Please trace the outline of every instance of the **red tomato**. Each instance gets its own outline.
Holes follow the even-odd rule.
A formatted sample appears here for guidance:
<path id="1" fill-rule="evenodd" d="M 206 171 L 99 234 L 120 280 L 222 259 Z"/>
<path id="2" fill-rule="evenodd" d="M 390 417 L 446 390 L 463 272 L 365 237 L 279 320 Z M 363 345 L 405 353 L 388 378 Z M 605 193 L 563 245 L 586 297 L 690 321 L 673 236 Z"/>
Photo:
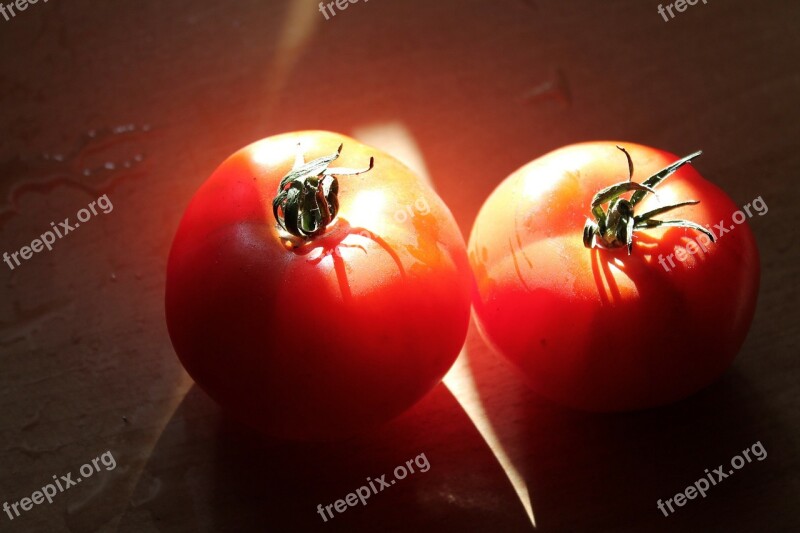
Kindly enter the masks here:
<path id="1" fill-rule="evenodd" d="M 755 241 L 747 223 L 736 224 L 731 217 L 739 209 L 719 188 L 702 178 L 689 164 L 668 177 L 632 209 L 635 217 L 658 207 L 688 200 L 700 200 L 696 205 L 684 205 L 652 218 L 656 220 L 686 219 L 711 229 L 717 238 L 714 242 L 695 229 L 683 227 L 652 227 L 634 231 L 630 256 L 626 247 L 626 224 L 604 234 L 619 247 L 602 247 L 608 242 L 592 234 L 593 224 L 588 224 L 587 249 L 583 241 L 583 226 L 592 216 L 591 205 L 595 194 L 608 186 L 629 180 L 627 160 L 615 143 L 629 150 L 634 168 L 633 181 L 640 182 L 679 159 L 663 151 L 631 143 L 594 142 L 563 147 L 522 167 L 502 182 L 481 207 L 467 247 L 478 287 L 474 302 L 478 325 L 483 337 L 519 369 L 534 390 L 556 402 L 579 409 L 594 411 L 632 410 L 665 404 L 692 394 L 715 380 L 731 363 L 744 340 L 754 312 L 759 282 L 759 259 Z M 617 214 L 625 215 L 631 202 L 620 201 Z M 715 226 L 722 221 L 727 231 L 723 236 Z M 631 191 L 620 196 L 630 201 Z M 675 247 L 689 248 L 682 255 Z M 601 205 L 604 213 L 612 206 Z"/>
<path id="2" fill-rule="evenodd" d="M 274 136 L 249 145 L 229 157 L 200 188 L 183 216 L 169 256 L 166 289 L 166 318 L 173 345 L 183 365 L 201 388 L 240 419 L 271 435 L 297 439 L 340 437 L 372 427 L 407 409 L 435 386 L 453 363 L 464 342 L 469 319 L 471 274 L 462 237 L 449 210 L 431 189 L 394 158 L 345 136 L 327 132 L 309 131 Z M 272 203 L 281 188 L 276 213 L 298 236 L 292 236 L 277 225 Z M 295 161 L 299 142 L 307 163 Z M 295 167 L 298 179 L 281 181 Z M 295 194 L 298 204 L 280 203 Z M 338 188 L 338 200 L 330 196 Z"/>

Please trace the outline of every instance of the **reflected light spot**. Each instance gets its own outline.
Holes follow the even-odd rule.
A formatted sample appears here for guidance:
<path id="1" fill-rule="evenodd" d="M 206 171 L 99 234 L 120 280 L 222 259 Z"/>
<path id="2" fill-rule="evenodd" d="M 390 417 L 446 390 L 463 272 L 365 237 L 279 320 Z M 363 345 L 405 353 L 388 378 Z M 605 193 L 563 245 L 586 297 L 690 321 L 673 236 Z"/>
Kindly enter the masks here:
<path id="1" fill-rule="evenodd" d="M 580 169 L 591 163 L 595 155 L 588 150 L 584 151 L 559 151 L 552 153 L 544 160 L 539 160 L 534 164 L 537 172 L 528 172 L 522 187 L 523 193 L 527 198 L 540 198 L 543 194 L 552 190 L 564 179 L 580 179 Z"/>
<path id="2" fill-rule="evenodd" d="M 347 221 L 351 226 L 365 228 L 372 232 L 380 235 L 386 230 L 384 208 L 388 199 L 382 190 L 360 190 L 356 192 L 351 205 L 348 209 Z"/>
<path id="3" fill-rule="evenodd" d="M 259 165 L 278 166 L 288 161 L 293 162 L 297 149 L 297 139 L 287 138 L 281 141 L 271 140 L 270 142 L 258 143 L 252 152 L 252 160 Z M 287 157 L 288 153 L 292 157 Z"/>
<path id="4" fill-rule="evenodd" d="M 552 171 L 541 173 L 529 173 L 525 176 L 523 186 L 523 193 L 526 198 L 540 198 L 546 193 L 554 189 L 564 176 L 563 170 L 552 170 Z"/>
<path id="5" fill-rule="evenodd" d="M 539 161 L 533 165 L 536 171 L 527 173 L 522 184 L 522 192 L 526 198 L 539 198 L 546 193 L 555 189 L 563 180 L 572 179 L 580 179 L 580 169 L 592 162 L 592 155 L 588 150 L 584 153 L 572 150 L 552 153 L 543 161 Z"/>

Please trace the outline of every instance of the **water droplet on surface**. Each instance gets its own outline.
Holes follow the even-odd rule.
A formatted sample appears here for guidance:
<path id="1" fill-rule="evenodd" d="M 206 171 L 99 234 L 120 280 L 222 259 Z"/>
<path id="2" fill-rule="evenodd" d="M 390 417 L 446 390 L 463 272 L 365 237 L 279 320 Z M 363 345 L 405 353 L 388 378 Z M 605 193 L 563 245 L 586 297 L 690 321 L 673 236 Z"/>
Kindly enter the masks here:
<path id="1" fill-rule="evenodd" d="M 144 135 L 153 129 L 150 125 L 138 127 L 134 124 L 126 124 L 115 127 L 92 129 L 83 134 L 73 148 L 65 153 L 44 152 L 31 156 L 17 156 L 0 162 L 0 174 L 5 178 L 0 184 L 0 198 L 5 197 L 5 202 L 0 205 L 0 228 L 17 212 L 20 198 L 28 192 L 46 193 L 63 186 L 81 190 L 95 198 L 114 189 L 123 180 L 141 175 L 142 171 L 138 165 L 146 159 L 136 146 Z"/>

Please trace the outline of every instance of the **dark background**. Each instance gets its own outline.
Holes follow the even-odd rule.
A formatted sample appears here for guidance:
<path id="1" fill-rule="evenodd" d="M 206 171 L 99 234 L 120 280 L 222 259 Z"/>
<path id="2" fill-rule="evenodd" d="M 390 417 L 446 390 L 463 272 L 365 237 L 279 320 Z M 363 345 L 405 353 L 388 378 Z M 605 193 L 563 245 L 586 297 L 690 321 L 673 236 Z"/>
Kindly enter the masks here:
<path id="1" fill-rule="evenodd" d="M 312 0 L 171 1 L 101 2 L 53 0 L 32 5 L 9 21 L 0 18 L 0 252 L 16 250 L 106 192 L 115 206 L 13 271 L 0 265 L 0 501 L 15 502 L 109 449 L 119 464 L 11 521 L 0 513 L 0 531 L 531 531 L 532 525 L 521 499 L 530 505 L 539 531 L 791 531 L 800 529 L 798 334 L 798 217 L 800 50 L 800 4 L 789 1 L 708 0 L 664 23 L 655 1 L 363 0 L 326 22 Z M 752 330 L 736 362 L 717 384 L 678 405 L 643 413 L 597 416 L 566 411 L 537 399 L 471 329 L 465 352 L 451 377 L 411 411 L 369 436 L 338 444 L 290 445 L 262 440 L 226 417 L 188 378 L 171 349 L 163 314 L 164 269 L 171 238 L 193 192 L 229 153 L 261 137 L 297 129 L 331 129 L 380 145 L 426 171 L 467 235 L 477 210 L 492 188 L 518 166 L 559 146 L 585 140 L 617 139 L 648 144 L 681 154 L 705 150 L 696 167 L 741 205 L 761 195 L 770 211 L 750 221 L 761 251 L 762 286 Z M 432 467 L 324 524 L 315 505 L 326 505 L 424 451 Z M 769 457 L 752 463 L 667 519 L 654 507 L 758 440 Z"/>

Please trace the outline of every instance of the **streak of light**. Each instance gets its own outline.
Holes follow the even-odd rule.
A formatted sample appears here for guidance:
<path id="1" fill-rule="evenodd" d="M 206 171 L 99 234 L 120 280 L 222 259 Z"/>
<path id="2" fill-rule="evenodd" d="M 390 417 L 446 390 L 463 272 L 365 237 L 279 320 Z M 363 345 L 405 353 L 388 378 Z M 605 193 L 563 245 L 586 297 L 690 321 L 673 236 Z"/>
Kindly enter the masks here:
<path id="1" fill-rule="evenodd" d="M 477 389 L 475 381 L 467 360 L 466 348 L 464 348 L 454 365 L 445 377 L 443 381 L 464 410 L 492 452 L 511 483 L 533 527 L 536 528 L 536 522 L 526 481 L 512 461 L 489 419 Z"/>

